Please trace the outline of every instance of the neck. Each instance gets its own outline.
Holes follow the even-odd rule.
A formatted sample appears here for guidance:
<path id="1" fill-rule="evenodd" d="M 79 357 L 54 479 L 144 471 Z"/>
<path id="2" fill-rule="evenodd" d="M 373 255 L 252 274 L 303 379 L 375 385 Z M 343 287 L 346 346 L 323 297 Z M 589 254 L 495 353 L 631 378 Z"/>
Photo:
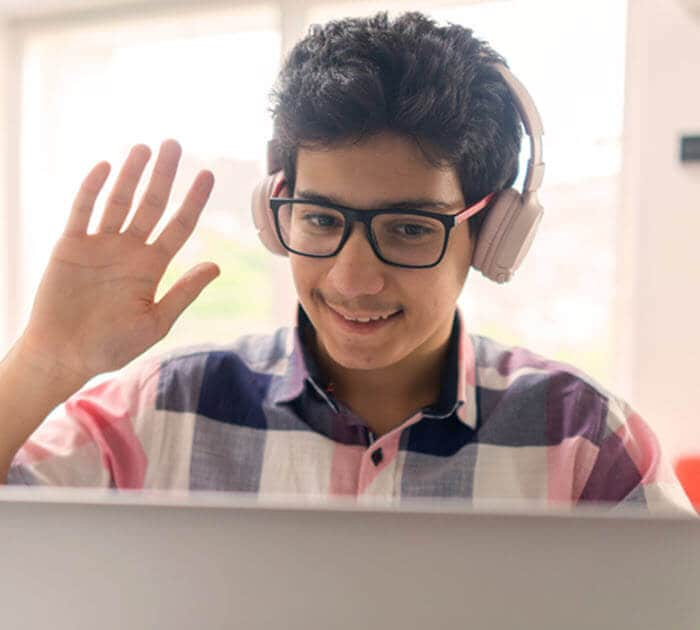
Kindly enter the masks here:
<path id="1" fill-rule="evenodd" d="M 441 334 L 430 347 L 422 348 L 395 364 L 381 368 L 368 370 L 346 368 L 333 360 L 314 335 L 308 347 L 312 348 L 321 369 L 331 384 L 334 398 L 341 401 L 367 422 L 370 428 L 379 435 L 383 435 L 399 425 L 418 410 L 436 402 L 438 398 L 448 349 L 451 327 L 451 323 L 446 333 Z"/>

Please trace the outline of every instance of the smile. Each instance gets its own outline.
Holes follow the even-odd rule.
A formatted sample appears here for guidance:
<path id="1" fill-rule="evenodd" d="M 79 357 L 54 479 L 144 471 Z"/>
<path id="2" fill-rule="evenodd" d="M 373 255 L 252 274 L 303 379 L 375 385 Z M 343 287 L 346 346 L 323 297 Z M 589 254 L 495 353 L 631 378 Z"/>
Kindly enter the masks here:
<path id="1" fill-rule="evenodd" d="M 342 314 L 340 315 L 348 321 L 352 321 L 356 322 L 367 323 L 373 321 L 385 320 L 399 312 L 397 310 L 396 312 L 385 315 L 369 317 L 353 317 Z"/>
<path id="2" fill-rule="evenodd" d="M 340 312 L 326 303 L 326 307 L 334 317 L 335 321 L 345 330 L 349 332 L 362 333 L 367 333 L 372 332 L 387 325 L 403 312 L 402 308 L 392 312 L 374 315 L 362 314 L 348 314 Z"/>

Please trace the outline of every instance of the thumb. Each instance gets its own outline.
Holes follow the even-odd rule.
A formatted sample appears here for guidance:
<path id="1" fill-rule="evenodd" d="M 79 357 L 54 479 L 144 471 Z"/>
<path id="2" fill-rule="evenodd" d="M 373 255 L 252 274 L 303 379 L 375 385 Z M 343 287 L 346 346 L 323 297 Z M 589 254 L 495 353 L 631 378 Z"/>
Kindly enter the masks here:
<path id="1" fill-rule="evenodd" d="M 214 263 L 202 263 L 190 269 L 182 276 L 177 281 L 166 293 L 156 305 L 156 311 L 159 323 L 159 329 L 162 336 L 166 334 L 180 315 L 200 294 L 204 288 L 220 275 L 220 268 Z"/>

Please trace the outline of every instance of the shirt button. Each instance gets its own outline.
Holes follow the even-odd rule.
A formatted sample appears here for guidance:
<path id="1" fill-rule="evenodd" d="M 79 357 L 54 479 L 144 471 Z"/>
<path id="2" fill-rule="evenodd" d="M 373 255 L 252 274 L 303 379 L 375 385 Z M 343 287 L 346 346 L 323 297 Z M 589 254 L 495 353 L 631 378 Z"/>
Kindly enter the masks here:
<path id="1" fill-rule="evenodd" d="M 372 453 L 371 457 L 373 462 L 374 462 L 375 466 L 377 466 L 381 463 L 383 459 L 383 455 L 382 450 L 383 449 L 379 448 Z"/>

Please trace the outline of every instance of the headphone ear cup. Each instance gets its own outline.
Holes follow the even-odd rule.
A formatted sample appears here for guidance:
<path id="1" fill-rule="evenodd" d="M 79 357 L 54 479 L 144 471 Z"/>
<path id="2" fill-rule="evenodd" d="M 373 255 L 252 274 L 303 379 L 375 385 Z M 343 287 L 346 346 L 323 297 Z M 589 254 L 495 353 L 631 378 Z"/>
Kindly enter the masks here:
<path id="1" fill-rule="evenodd" d="M 498 283 L 504 283 L 510 280 L 514 272 L 520 265 L 529 249 L 542 216 L 543 210 L 535 194 L 528 194 L 524 199 L 519 192 L 512 188 L 499 193 L 485 219 L 478 236 L 472 260 L 472 266 L 481 271 L 484 276 Z"/>
<path id="2" fill-rule="evenodd" d="M 288 192 L 284 180 L 284 176 L 281 171 L 272 175 L 267 176 L 256 185 L 252 194 L 251 204 L 253 221 L 258 233 L 260 240 L 267 249 L 276 255 L 287 256 L 288 252 L 279 240 L 274 224 L 274 220 L 269 201 L 272 196 L 287 196 Z"/>

